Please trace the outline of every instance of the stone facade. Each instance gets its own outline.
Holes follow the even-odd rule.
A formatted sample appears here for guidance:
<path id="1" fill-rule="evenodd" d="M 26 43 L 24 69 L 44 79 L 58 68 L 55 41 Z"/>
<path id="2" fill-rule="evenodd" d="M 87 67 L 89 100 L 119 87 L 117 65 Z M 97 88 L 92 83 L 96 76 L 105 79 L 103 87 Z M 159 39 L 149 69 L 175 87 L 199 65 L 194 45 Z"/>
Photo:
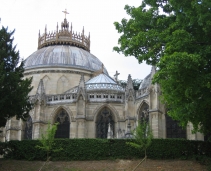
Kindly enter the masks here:
<path id="1" fill-rule="evenodd" d="M 151 80 L 156 71 L 154 66 L 152 68 L 151 73 L 145 78 L 137 91 L 133 89 L 132 79 L 129 74 L 126 88 L 124 88 L 115 80 L 109 76 L 107 71 L 98 58 L 89 53 L 90 43 L 90 37 L 85 37 L 83 28 L 82 35 L 78 36 L 72 32 L 72 26 L 70 30 L 66 18 L 63 23 L 62 30 L 58 31 L 58 24 L 57 31 L 53 36 L 47 34 L 47 28 L 41 37 L 39 33 L 39 45 L 38 50 L 26 59 L 25 64 L 25 78 L 33 77 L 32 86 L 34 87 L 30 94 L 30 99 L 34 106 L 30 112 L 30 116 L 26 122 L 12 118 L 8 120 L 5 128 L 1 128 L 0 140 L 4 141 L 30 139 L 36 139 L 40 138 L 42 132 L 46 131 L 48 122 L 53 123 L 60 122 L 56 136 L 58 138 L 125 138 L 125 136 L 130 130 L 134 130 L 143 117 L 147 117 L 153 133 L 154 138 L 161 138 L 180 137 L 181 133 L 177 123 L 172 121 L 173 124 L 168 125 L 165 106 L 159 100 L 160 93 L 160 88 L 158 84 L 152 85 Z M 190 122 L 184 132 L 185 138 L 193 140 L 203 140 L 204 137 L 200 133 L 192 134 L 192 125 Z"/>

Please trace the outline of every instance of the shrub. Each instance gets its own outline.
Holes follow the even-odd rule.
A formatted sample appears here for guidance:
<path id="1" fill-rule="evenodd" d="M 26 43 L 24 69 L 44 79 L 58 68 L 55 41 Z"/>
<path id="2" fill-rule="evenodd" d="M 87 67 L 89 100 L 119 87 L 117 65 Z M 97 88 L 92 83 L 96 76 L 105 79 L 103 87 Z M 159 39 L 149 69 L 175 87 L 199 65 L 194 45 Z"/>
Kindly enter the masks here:
<path id="1" fill-rule="evenodd" d="M 142 158 L 144 157 L 144 151 L 139 150 L 127 145 L 126 146 L 126 142 L 134 142 L 133 139 L 90 139 L 55 139 L 54 143 L 53 148 L 62 148 L 62 151 L 58 151 L 52 152 L 51 157 L 52 160 L 92 160 L 113 159 L 117 158 L 121 159 Z M 148 149 L 148 153 L 147 157 L 153 159 L 185 159 L 192 158 L 195 156 L 207 157 L 211 157 L 211 142 L 193 141 L 182 139 L 152 139 L 152 143 Z M 24 140 L 22 141 L 11 141 L 0 144 L 0 146 L 4 148 L 4 157 L 13 159 L 22 160 L 46 160 L 46 152 L 34 147 L 42 144 L 37 140 Z"/>

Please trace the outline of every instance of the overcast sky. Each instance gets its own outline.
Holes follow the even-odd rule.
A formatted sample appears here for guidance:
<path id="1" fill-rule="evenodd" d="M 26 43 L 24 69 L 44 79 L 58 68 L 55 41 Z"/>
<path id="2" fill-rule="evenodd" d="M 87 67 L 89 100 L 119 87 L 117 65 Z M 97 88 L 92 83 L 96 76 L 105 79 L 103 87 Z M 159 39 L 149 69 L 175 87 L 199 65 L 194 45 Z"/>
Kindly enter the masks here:
<path id="1" fill-rule="evenodd" d="M 137 7 L 141 4 L 141 0 L 0 0 L 0 15 L 1 21 L 0 25 L 8 26 L 10 30 L 16 29 L 14 36 L 15 40 L 15 44 L 17 44 L 17 48 L 20 52 L 20 56 L 25 59 L 30 55 L 37 50 L 38 40 L 38 32 L 44 33 L 45 25 L 47 25 L 47 31 L 54 31 L 58 21 L 59 27 L 64 19 L 64 13 L 61 12 L 66 8 L 69 13 L 67 17 L 68 22 L 72 23 L 73 27 L 73 31 L 81 32 L 84 25 L 85 33 L 88 37 L 89 31 L 91 36 L 91 53 L 100 59 L 104 64 L 108 71 L 110 76 L 113 76 L 117 70 L 120 74 L 118 79 L 127 80 L 128 74 L 131 74 L 132 78 L 142 79 L 150 73 L 152 67 L 145 64 L 138 64 L 136 57 L 125 57 L 123 55 L 113 51 L 113 47 L 117 45 L 120 34 L 118 34 L 113 24 L 116 21 L 120 22 L 122 18 L 128 18 L 124 8 L 126 4 Z"/>

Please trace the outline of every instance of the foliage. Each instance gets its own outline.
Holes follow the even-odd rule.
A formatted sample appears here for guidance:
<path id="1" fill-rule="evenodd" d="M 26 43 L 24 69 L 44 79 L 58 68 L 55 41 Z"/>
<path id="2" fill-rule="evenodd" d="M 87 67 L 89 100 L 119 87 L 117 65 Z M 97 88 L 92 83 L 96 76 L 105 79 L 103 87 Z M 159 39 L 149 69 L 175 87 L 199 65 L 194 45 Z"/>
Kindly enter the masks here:
<path id="1" fill-rule="evenodd" d="M 151 145 L 153 136 L 151 129 L 148 123 L 144 120 L 142 121 L 144 122 L 139 123 L 135 130 L 133 134 L 135 139 L 135 141 L 133 142 L 127 142 L 128 145 L 132 145 L 131 146 L 145 151 L 145 158 L 147 157 L 146 152 L 147 148 Z"/>
<path id="2" fill-rule="evenodd" d="M 41 138 L 40 140 L 39 138 L 39 140 L 42 145 L 36 145 L 36 148 L 42 149 L 42 150 L 46 151 L 47 157 L 47 161 L 49 160 L 49 156 L 52 151 L 55 152 L 60 151 L 63 149 L 61 148 L 55 148 L 54 143 L 55 139 L 55 135 L 57 128 L 58 123 L 56 123 L 52 125 L 49 123 L 48 122 L 48 127 L 46 131 L 46 133 L 42 133 Z"/>
<path id="3" fill-rule="evenodd" d="M 186 126 L 189 121 L 193 123 L 194 129 L 196 131 L 200 131 L 206 134 L 211 132 L 210 122 L 211 120 L 211 107 L 210 103 L 211 99 L 211 30 L 211 0 L 176 1 L 172 0 L 143 0 L 141 5 L 137 8 L 126 5 L 125 9 L 130 18 L 128 20 L 124 18 L 120 23 L 116 22 L 114 24 L 117 30 L 121 35 L 118 41 L 120 47 L 114 47 L 114 51 L 121 52 L 127 56 L 135 56 L 139 62 L 147 61 L 145 63 L 157 66 L 158 70 L 154 77 L 153 82 L 159 83 L 161 85 L 162 95 L 162 102 L 167 105 L 167 109 L 172 109 L 167 113 L 175 120 L 179 120 L 182 126 Z"/>
<path id="4" fill-rule="evenodd" d="M 19 51 L 16 51 L 16 46 L 13 46 L 13 42 L 14 38 L 12 37 L 14 33 L 14 31 L 8 32 L 8 28 L 1 27 L 0 32 L 0 88 L 0 93 L 1 97 L 0 102 L 0 127 L 5 126 L 7 119 L 16 116 L 17 119 L 21 119 L 25 120 L 29 115 L 29 111 L 32 109 L 32 105 L 29 101 L 28 93 L 32 90 L 31 84 L 32 78 L 28 79 L 30 78 L 23 79 L 24 75 L 23 76 L 24 70 L 24 62 L 20 60 Z"/>
<path id="5" fill-rule="evenodd" d="M 58 148 L 62 148 L 62 151 L 52 151 L 51 156 L 51 160 L 57 161 L 62 160 L 62 161 L 75 160 L 92 160 L 115 159 L 122 159 L 143 158 L 144 154 L 143 150 L 137 149 L 127 145 L 126 142 L 135 142 L 134 138 L 130 140 L 122 139 L 60 139 L 55 139 L 53 146 L 54 149 Z M 147 157 L 151 159 L 185 159 L 192 158 L 195 156 L 207 157 L 211 157 L 211 142 L 196 141 L 192 141 L 183 139 L 152 139 L 152 142 L 150 146 L 147 151 Z M 46 152 L 34 147 L 38 145 L 41 146 L 40 140 L 24 140 L 22 141 L 11 141 L 4 143 L 0 143 L 0 146 L 4 145 L 4 157 L 7 158 L 19 160 L 46 160 Z"/>
<path id="6" fill-rule="evenodd" d="M 140 85 L 141 84 L 143 80 L 139 79 L 133 79 L 132 82 L 133 82 L 133 86 L 134 90 L 138 90 Z M 125 88 L 126 88 L 127 85 L 127 81 L 125 80 L 119 80 L 120 85 Z"/>

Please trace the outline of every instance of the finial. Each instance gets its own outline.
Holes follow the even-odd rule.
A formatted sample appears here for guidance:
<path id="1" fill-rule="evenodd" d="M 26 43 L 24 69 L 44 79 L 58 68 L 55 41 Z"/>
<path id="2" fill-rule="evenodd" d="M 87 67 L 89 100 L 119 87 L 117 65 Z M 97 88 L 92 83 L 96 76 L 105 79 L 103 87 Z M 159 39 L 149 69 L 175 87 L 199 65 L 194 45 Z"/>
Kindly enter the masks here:
<path id="1" fill-rule="evenodd" d="M 90 41 L 90 31 L 89 34 L 88 38 Z"/>
<path id="2" fill-rule="evenodd" d="M 47 35 L 47 24 L 45 27 L 45 32 Z"/>
<path id="3" fill-rule="evenodd" d="M 68 10 L 66 8 L 65 11 L 61 11 L 65 14 L 65 20 L 66 18 L 66 14 L 70 14 L 66 11 Z"/>
<path id="4" fill-rule="evenodd" d="M 72 21 L 71 23 L 71 33 L 72 31 Z"/>
<path id="5" fill-rule="evenodd" d="M 57 25 L 56 30 L 58 34 L 58 23 L 57 21 Z"/>
<path id="6" fill-rule="evenodd" d="M 82 34 L 84 37 L 84 27 L 83 25 Z"/>
<path id="7" fill-rule="evenodd" d="M 40 38 L 40 31 L 39 29 L 38 37 Z"/>

